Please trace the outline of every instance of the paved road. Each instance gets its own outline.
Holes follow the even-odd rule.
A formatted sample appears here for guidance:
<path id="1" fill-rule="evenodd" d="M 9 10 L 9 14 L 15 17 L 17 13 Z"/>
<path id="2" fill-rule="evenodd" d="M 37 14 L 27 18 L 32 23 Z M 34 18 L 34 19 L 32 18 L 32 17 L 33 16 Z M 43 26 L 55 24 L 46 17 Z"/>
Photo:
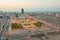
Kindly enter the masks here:
<path id="1" fill-rule="evenodd" d="M 19 30 L 18 32 L 20 32 L 19 34 L 14 34 L 14 35 L 11 35 L 9 36 L 11 39 L 19 39 L 20 38 L 20 39 L 29 36 L 30 34 L 35 32 L 36 33 L 35 30 L 32 32 L 31 31 L 27 31 L 27 32 L 23 30 L 22 31 L 24 31 L 24 32 L 20 32 Z M 49 17 L 47 16 L 44 17 L 44 16 L 41 16 L 40 18 L 43 19 L 46 21 L 48 20 L 49 22 L 52 22 L 52 20 L 55 20 L 56 21 L 55 18 Z M 28 39 L 22 39 L 22 40 L 28 40 Z M 53 21 L 54 24 L 54 21 Z M 41 38 L 39 39 L 40 40 Z M 34 39 L 31 39 L 34 40 Z M 38 40 L 38 39 L 35 39 Z M 46 19 L 48 19 L 46 20 Z M 52 36 L 51 37 L 52 38 Z M 51 18 L 52 18 L 52 19 Z M 50 19 L 50 20 L 49 19 Z M 16 32 L 17 32 L 17 31 Z M 12 32 L 13 33 L 13 32 Z M 21 34 L 20 33 L 21 33 Z M 60 37 L 60 36 L 59 37 Z"/>
<path id="2" fill-rule="evenodd" d="M 3 25 L 6 20 L 7 19 L 0 18 L 0 29 L 2 25 Z"/>
<path id="3" fill-rule="evenodd" d="M 7 18 L 6 20 L 0 33 L 0 40 L 5 39 L 3 38 L 5 33 L 8 29 L 9 27 L 9 22 Z"/>
<path id="4" fill-rule="evenodd" d="M 43 20 L 49 22 L 59 25 L 60 25 L 60 19 L 57 18 L 52 16 L 45 15 L 44 15 L 37 16 L 39 17 L 35 16 L 33 16 Z"/>
<path id="5" fill-rule="evenodd" d="M 19 29 L 17 30 L 12 30 L 11 32 L 13 33 L 14 31 L 14 34 L 11 34 L 8 36 L 9 40 L 13 39 L 11 40 L 16 39 L 17 40 L 17 39 L 22 40 L 26 39 L 24 40 L 30 40 L 30 39 L 34 40 L 34 39 L 35 38 L 29 38 L 29 36 L 33 35 L 31 34 L 36 34 L 38 32 L 34 30 L 35 31 L 31 31 L 28 29 Z M 35 39 L 36 40 L 38 40 L 42 39 L 43 40 L 42 38 L 39 38 Z"/>
<path id="6" fill-rule="evenodd" d="M 41 38 L 41 37 L 39 38 L 39 37 L 30 38 L 27 36 L 32 35 L 38 33 L 38 30 L 37 31 L 34 30 L 34 31 L 30 31 L 29 29 L 27 30 L 27 29 L 18 29 L 18 30 L 12 30 L 11 32 L 13 33 L 15 31 L 15 33 L 13 35 L 11 34 L 8 36 L 9 37 L 9 40 L 14 40 L 15 39 L 15 40 L 24 40 L 25 39 L 25 40 L 30 40 L 31 39 L 31 40 L 47 40 L 44 37 Z M 53 39 L 59 40 L 60 39 L 60 34 L 57 35 L 53 35 L 53 34 L 48 35 L 49 38 L 48 40 L 50 40 L 50 39 L 53 40 Z M 28 30 L 29 30 L 29 31 Z M 40 33 L 40 32 L 39 32 Z M 17 33 L 17 34 L 16 34 Z"/>

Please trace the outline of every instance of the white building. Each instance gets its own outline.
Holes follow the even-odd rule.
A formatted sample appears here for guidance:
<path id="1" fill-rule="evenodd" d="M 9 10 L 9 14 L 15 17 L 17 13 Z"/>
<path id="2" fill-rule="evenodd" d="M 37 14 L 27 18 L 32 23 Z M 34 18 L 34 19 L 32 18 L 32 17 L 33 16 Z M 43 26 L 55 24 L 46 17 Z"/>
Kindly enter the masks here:
<path id="1" fill-rule="evenodd" d="M 56 15 L 56 17 L 60 17 L 60 13 L 56 13 L 55 17 Z"/>

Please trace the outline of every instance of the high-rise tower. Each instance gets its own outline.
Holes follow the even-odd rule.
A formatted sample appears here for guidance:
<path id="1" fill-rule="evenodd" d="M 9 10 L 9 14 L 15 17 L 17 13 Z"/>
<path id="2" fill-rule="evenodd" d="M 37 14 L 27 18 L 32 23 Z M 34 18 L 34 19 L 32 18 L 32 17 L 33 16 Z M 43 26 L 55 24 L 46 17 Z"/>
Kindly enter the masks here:
<path id="1" fill-rule="evenodd" d="M 19 18 L 23 20 L 25 19 L 24 9 L 22 7 L 21 11 L 21 15 L 17 18 Z"/>
<path id="2" fill-rule="evenodd" d="M 24 9 L 22 7 L 21 12 L 23 15 L 24 13 Z"/>

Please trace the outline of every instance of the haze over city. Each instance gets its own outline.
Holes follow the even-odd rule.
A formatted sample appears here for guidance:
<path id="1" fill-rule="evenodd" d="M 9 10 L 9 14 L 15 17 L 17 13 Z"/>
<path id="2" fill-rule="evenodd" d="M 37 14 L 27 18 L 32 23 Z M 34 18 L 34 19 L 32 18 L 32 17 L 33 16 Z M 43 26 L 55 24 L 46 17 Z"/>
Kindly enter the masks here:
<path id="1" fill-rule="evenodd" d="M 0 0 L 0 40 L 60 40 L 60 3 L 59 5 L 60 1 L 60 0 Z"/>
<path id="2" fill-rule="evenodd" d="M 39 13 L 39 11 L 46 12 L 60 12 L 60 3 L 59 5 L 60 0 L 0 0 L 0 10 L 8 11 L 6 10 L 11 11 L 11 10 L 15 11 L 21 9 L 22 8 L 26 9 L 24 10 L 28 12 L 31 11 L 29 12 L 33 11 L 31 12 L 35 11 L 34 12 L 38 11 Z"/>

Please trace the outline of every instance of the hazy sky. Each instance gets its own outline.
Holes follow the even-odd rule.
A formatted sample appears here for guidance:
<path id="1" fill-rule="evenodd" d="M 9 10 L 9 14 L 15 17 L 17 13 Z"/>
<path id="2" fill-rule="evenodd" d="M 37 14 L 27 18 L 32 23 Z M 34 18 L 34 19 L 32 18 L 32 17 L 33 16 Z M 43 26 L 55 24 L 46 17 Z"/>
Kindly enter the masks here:
<path id="1" fill-rule="evenodd" d="M 48 8 L 46 9 L 51 8 L 60 9 L 60 0 L 0 0 L 0 9 L 14 9 L 27 8 L 27 9 L 30 8 L 30 9 L 33 8 L 31 9 L 38 8 L 46 8 L 44 9 Z"/>

